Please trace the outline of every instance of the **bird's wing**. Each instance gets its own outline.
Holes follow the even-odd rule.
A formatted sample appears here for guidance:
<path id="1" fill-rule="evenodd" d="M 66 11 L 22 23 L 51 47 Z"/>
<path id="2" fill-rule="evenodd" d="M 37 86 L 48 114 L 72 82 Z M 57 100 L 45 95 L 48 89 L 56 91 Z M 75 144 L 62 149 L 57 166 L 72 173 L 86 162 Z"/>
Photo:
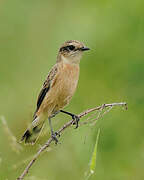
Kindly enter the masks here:
<path id="1" fill-rule="evenodd" d="M 41 90 L 39 94 L 37 102 L 37 106 L 36 110 L 34 114 L 34 120 L 36 116 L 36 112 L 39 110 L 40 106 L 42 103 L 52 84 L 57 73 L 58 70 L 57 63 L 51 70 L 48 75 L 46 80 L 45 81 Z"/>

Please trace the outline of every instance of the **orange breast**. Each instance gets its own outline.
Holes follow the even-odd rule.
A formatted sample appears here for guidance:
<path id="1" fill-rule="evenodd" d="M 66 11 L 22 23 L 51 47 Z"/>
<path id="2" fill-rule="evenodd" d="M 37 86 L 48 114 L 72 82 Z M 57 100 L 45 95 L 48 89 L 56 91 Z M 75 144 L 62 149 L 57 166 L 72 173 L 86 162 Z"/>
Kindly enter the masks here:
<path id="1" fill-rule="evenodd" d="M 50 114 L 61 109 L 66 105 L 68 104 L 74 93 L 76 89 L 79 77 L 79 65 L 64 64 L 60 66 L 59 71 L 54 80 L 51 87 L 46 96 L 40 108 L 41 113 L 42 111 L 47 113 Z"/>
<path id="2" fill-rule="evenodd" d="M 74 93 L 76 89 L 79 77 L 79 66 L 77 65 L 65 64 L 63 67 L 63 69 L 60 74 L 57 80 L 58 82 L 59 90 L 57 99 L 58 105 L 61 108 L 65 106 L 67 104 L 68 104 Z"/>

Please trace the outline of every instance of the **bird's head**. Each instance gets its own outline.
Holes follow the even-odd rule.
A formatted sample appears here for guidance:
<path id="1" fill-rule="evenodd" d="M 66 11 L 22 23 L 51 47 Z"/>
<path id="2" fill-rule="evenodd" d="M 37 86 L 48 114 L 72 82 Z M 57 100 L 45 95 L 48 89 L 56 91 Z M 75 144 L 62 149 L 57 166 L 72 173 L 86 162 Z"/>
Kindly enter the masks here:
<path id="1" fill-rule="evenodd" d="M 74 40 L 70 40 L 68 41 L 67 41 L 63 44 L 62 45 L 59 50 L 58 58 L 57 61 L 61 61 L 61 60 L 66 62 L 69 63 L 74 63 L 78 64 L 79 63 L 82 56 L 83 52 L 89 50 L 89 48 L 85 47 L 86 46 L 82 43 L 78 41 Z"/>

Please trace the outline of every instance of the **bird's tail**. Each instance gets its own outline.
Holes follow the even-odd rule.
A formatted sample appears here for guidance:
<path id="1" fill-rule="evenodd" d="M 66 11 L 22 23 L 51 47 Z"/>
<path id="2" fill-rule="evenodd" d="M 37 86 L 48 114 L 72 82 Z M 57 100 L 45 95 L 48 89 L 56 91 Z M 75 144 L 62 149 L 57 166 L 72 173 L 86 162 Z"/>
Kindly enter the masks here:
<path id="1" fill-rule="evenodd" d="M 23 141 L 25 141 L 26 144 L 31 144 L 33 145 L 36 141 L 40 135 L 40 133 L 41 131 L 44 126 L 44 121 L 40 121 L 40 118 L 36 118 L 32 123 L 32 124 L 24 133 L 21 139 L 21 143 Z"/>

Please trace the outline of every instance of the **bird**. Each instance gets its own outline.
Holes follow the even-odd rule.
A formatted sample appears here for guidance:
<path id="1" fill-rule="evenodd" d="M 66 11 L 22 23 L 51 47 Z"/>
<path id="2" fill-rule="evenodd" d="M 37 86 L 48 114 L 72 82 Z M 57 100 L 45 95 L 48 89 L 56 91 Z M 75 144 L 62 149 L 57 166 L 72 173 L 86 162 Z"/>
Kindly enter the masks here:
<path id="1" fill-rule="evenodd" d="M 69 104 L 70 101 L 72 97 L 73 96 L 77 86 L 79 78 L 79 67 L 80 61 L 84 52 L 90 49 L 83 44 L 83 43 L 76 40 L 69 40 L 62 44 L 58 52 L 56 63 L 49 72 L 47 77 L 43 84 L 42 88 L 39 94 L 37 101 L 36 110 L 34 113 L 32 122 L 24 133 L 21 139 L 21 143 L 23 141 L 27 144 L 35 144 L 35 143 L 39 137 L 42 130 L 44 126 L 46 120 L 48 119 L 50 128 L 51 130 L 51 136 L 57 145 L 58 141 L 58 140 L 56 136 L 58 135 L 56 131 L 55 133 L 52 126 L 51 118 L 55 117 L 55 115 L 61 112 L 67 114 L 72 117 L 75 123 L 77 129 L 78 126 L 79 118 L 77 115 L 63 110 L 64 107 Z"/>

